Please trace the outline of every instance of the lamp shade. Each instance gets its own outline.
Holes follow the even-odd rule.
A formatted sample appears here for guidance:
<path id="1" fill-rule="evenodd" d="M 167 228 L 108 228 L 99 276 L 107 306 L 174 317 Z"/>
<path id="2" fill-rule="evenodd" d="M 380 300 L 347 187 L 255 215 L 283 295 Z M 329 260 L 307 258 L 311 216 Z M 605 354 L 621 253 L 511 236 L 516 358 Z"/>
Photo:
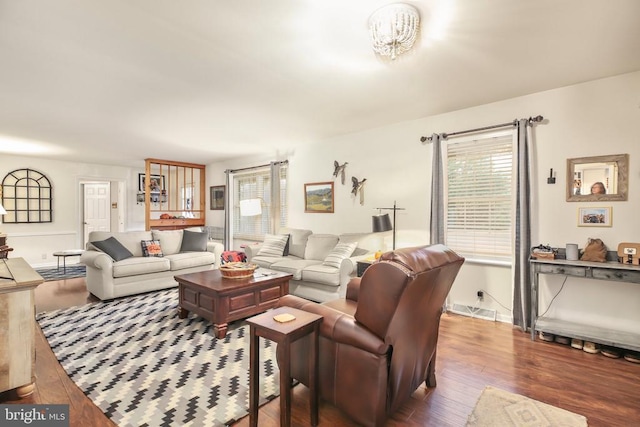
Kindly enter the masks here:
<path id="1" fill-rule="evenodd" d="M 0 215 L 4 215 L 7 214 L 7 213 L 3 206 L 2 205 L 1 203 L 0 205 Z"/>
<path id="2" fill-rule="evenodd" d="M 372 228 L 373 232 L 382 232 L 392 230 L 391 220 L 390 219 L 389 214 L 381 214 L 372 216 Z"/>
<path id="3" fill-rule="evenodd" d="M 261 203 L 261 199 L 246 199 L 240 201 L 240 216 L 254 216 L 262 214 Z"/>

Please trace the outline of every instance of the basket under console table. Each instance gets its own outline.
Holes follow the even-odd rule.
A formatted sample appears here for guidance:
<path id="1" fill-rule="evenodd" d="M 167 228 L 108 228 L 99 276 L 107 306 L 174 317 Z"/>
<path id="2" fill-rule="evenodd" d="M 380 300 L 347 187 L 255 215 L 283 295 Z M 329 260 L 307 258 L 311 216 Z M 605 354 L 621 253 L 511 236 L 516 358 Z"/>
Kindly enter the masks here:
<path id="1" fill-rule="evenodd" d="M 625 264 L 616 262 L 606 262 L 570 261 L 563 259 L 530 259 L 532 282 L 531 293 L 532 317 L 531 339 L 535 340 L 536 332 L 541 331 L 597 343 L 604 345 L 636 351 L 640 351 L 640 334 L 621 331 L 566 321 L 544 316 L 538 318 L 539 274 L 552 274 L 591 279 L 625 282 L 640 284 L 640 267 L 636 265 Z"/>

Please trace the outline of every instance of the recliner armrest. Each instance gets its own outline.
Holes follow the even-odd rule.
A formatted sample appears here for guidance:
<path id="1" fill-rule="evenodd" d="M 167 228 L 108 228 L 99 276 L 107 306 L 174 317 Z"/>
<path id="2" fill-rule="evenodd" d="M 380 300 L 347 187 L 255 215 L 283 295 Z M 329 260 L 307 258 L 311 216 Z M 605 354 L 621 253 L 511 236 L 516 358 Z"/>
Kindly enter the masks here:
<path id="1" fill-rule="evenodd" d="M 278 306 L 284 306 L 291 307 L 323 316 L 323 320 L 320 327 L 320 335 L 325 337 L 335 342 L 352 346 L 374 354 L 381 355 L 387 353 L 389 346 L 380 338 L 367 329 L 359 323 L 351 316 L 323 305 L 292 295 L 285 295 L 278 301 Z"/>
<path id="2" fill-rule="evenodd" d="M 357 278 L 352 278 L 347 285 L 346 295 L 346 299 L 348 299 L 357 302 L 359 294 L 361 279 L 360 277 L 355 277 Z"/>

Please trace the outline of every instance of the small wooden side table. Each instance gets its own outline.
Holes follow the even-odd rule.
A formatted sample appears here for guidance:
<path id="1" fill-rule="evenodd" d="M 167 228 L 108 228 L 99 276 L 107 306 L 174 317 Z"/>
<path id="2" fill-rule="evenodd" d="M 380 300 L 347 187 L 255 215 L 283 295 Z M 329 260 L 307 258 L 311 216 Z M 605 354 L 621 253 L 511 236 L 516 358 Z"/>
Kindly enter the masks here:
<path id="1" fill-rule="evenodd" d="M 78 249 L 76 250 L 65 250 L 54 252 L 53 255 L 57 257 L 57 270 L 59 270 L 60 257 L 61 258 L 63 258 L 63 273 L 66 273 L 66 258 L 69 257 L 77 256 L 81 256 L 84 251 L 85 250 Z"/>
<path id="2" fill-rule="evenodd" d="M 280 369 L 280 425 L 284 427 L 290 427 L 291 411 L 291 377 L 290 373 L 291 343 L 307 335 L 312 333 L 309 365 L 310 373 L 309 377 L 311 425 L 315 427 L 318 423 L 318 350 L 319 328 L 323 316 L 288 307 L 281 307 L 253 317 L 246 320 L 250 327 L 250 426 L 254 427 L 258 426 L 259 382 L 259 336 L 275 342 L 283 347 Z M 290 314 L 296 317 L 293 321 L 282 323 L 276 321 L 273 317 L 282 314 Z"/>

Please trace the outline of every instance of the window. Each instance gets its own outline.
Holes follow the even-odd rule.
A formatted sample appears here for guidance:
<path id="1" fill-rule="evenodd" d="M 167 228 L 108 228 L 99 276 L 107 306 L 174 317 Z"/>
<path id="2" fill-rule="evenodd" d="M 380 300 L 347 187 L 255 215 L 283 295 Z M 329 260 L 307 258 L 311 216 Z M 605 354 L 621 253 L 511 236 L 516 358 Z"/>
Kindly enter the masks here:
<path id="1" fill-rule="evenodd" d="M 30 169 L 17 169 L 7 174 L 2 181 L 2 204 L 7 212 L 3 219 L 3 223 L 43 223 L 52 222 L 52 187 L 50 181 L 45 175 L 38 171 Z"/>
<path id="2" fill-rule="evenodd" d="M 265 234 L 276 232 L 271 225 L 274 219 L 280 228 L 287 225 L 287 200 L 286 196 L 287 172 L 287 165 L 279 167 L 279 209 L 272 209 L 272 198 L 271 172 L 269 167 L 242 174 L 235 174 L 233 186 L 234 191 L 233 222 L 233 238 L 252 240 L 262 240 Z M 259 199 L 261 206 L 261 214 L 252 216 L 240 216 L 240 200 Z"/>
<path id="3" fill-rule="evenodd" d="M 486 259 L 509 260 L 512 253 L 512 228 L 514 203 L 513 178 L 513 166 L 515 145 L 513 132 L 500 133 L 451 142 L 447 141 L 443 147 L 443 156 L 445 163 L 445 241 L 448 246 L 462 254 Z"/>

